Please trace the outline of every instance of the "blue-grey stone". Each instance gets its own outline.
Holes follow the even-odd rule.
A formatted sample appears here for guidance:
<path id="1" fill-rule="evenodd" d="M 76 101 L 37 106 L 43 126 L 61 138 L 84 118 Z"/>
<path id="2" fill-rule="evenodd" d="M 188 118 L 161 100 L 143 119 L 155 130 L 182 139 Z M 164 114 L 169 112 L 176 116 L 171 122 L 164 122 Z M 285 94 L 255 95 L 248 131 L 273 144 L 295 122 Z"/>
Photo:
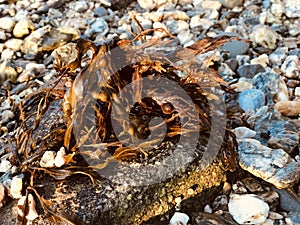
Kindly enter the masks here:
<path id="1" fill-rule="evenodd" d="M 273 104 L 273 98 L 274 96 L 279 90 L 280 75 L 276 73 L 268 72 L 262 72 L 260 73 L 259 73 L 253 77 L 253 84 L 255 88 L 260 90 L 265 93 L 267 99 L 267 103 L 269 104 Z"/>
<path id="2" fill-rule="evenodd" d="M 241 41 L 237 40 L 233 40 L 229 42 L 228 42 L 221 47 L 222 50 L 225 50 L 229 52 L 229 58 L 234 58 L 238 55 L 242 55 L 249 51 L 249 43 L 248 43 Z"/>
<path id="3" fill-rule="evenodd" d="M 290 187 L 296 183 L 297 183 L 300 177 L 300 163 L 291 158 L 288 153 L 287 153 L 281 149 L 273 149 L 263 145 L 257 140 L 253 139 L 238 139 L 238 143 L 239 163 L 242 169 L 246 170 L 255 176 L 259 177 L 264 180 L 272 184 L 279 189 L 286 188 Z"/>
<path id="4" fill-rule="evenodd" d="M 95 9 L 94 12 L 95 16 L 102 17 L 108 15 L 108 14 L 107 10 L 103 7 L 99 7 Z"/>
<path id="5" fill-rule="evenodd" d="M 247 121 L 251 127 L 256 133 L 255 139 L 259 140 L 262 144 L 270 146 L 273 148 L 280 148 L 284 150 L 289 153 L 293 151 L 299 144 L 299 126 L 289 120 L 281 115 L 278 111 L 274 110 L 274 108 L 266 106 L 263 106 L 257 111 L 255 115 L 251 116 Z"/>
<path id="6" fill-rule="evenodd" d="M 298 225 L 300 225 L 300 211 L 296 212 L 292 212 L 288 213 L 287 218 L 286 216 L 286 220 L 287 224 Z"/>
<path id="7" fill-rule="evenodd" d="M 265 105 L 265 95 L 262 91 L 255 89 L 249 89 L 240 93 L 238 97 L 238 101 L 240 108 L 246 112 L 247 113 L 253 113 L 259 109 L 261 107 Z"/>
<path id="8" fill-rule="evenodd" d="M 265 72 L 265 70 L 263 66 L 259 64 L 248 64 L 246 65 L 242 65 L 238 68 L 237 72 L 240 77 L 251 78 L 252 78 L 257 74 L 261 72 Z"/>

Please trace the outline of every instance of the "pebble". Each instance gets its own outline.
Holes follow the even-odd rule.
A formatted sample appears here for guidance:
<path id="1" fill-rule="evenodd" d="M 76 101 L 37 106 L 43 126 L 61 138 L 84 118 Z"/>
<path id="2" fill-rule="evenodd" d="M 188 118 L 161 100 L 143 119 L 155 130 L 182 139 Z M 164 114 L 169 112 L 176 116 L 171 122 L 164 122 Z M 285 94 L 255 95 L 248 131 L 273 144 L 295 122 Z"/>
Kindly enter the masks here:
<path id="1" fill-rule="evenodd" d="M 46 168 L 51 168 L 55 166 L 55 160 L 56 152 L 52 151 L 46 151 L 43 155 L 40 161 L 40 166 Z"/>
<path id="2" fill-rule="evenodd" d="M 221 48 L 221 49 L 229 52 L 229 58 L 234 58 L 238 55 L 242 55 L 248 52 L 250 44 L 246 42 L 237 40 L 232 40 L 232 41 L 225 43 Z"/>
<path id="3" fill-rule="evenodd" d="M 269 206 L 273 208 L 278 206 L 279 202 L 279 194 L 277 192 L 273 191 L 266 191 L 268 192 L 263 192 L 259 194 L 258 194 Z"/>
<path id="4" fill-rule="evenodd" d="M 300 225 L 300 212 L 290 212 L 285 219 L 286 224 L 289 225 Z"/>
<path id="5" fill-rule="evenodd" d="M 250 114 L 254 113 L 256 111 L 261 107 L 265 105 L 265 94 L 261 91 L 257 89 L 247 89 L 249 90 L 242 91 L 238 96 L 238 102 L 241 109 L 245 111 L 245 113 Z"/>
<path id="6" fill-rule="evenodd" d="M 108 32 L 109 30 L 107 22 L 101 17 L 97 18 L 90 24 L 90 29 L 85 31 L 85 35 L 90 36 L 88 35 L 96 33 L 102 35 L 100 36 L 105 36 Z"/>
<path id="7" fill-rule="evenodd" d="M 88 3 L 86 1 L 82 0 L 78 1 L 72 2 L 71 1 L 70 8 L 76 11 L 77 12 L 81 13 L 85 12 L 88 8 Z"/>
<path id="8" fill-rule="evenodd" d="M 283 72 L 284 76 L 288 77 L 289 78 L 299 78 L 300 76 L 300 61 L 298 57 L 299 56 L 293 55 L 289 55 L 291 56 L 287 56 L 281 67 L 281 71 Z"/>
<path id="9" fill-rule="evenodd" d="M 4 124 L 6 124 L 12 120 L 15 116 L 13 111 L 9 110 L 4 110 L 2 113 L 1 119 L 1 123 Z"/>
<path id="10" fill-rule="evenodd" d="M 178 34 L 183 31 L 188 30 L 189 30 L 189 24 L 187 22 L 180 20 L 178 21 L 174 20 L 170 20 L 166 22 L 166 25 L 171 34 Z"/>
<path id="11" fill-rule="evenodd" d="M 44 72 L 44 71 L 46 68 L 44 64 L 30 63 L 28 63 L 25 68 L 25 70 L 21 73 L 17 79 L 18 82 L 23 83 L 21 82 L 26 82 L 32 79 L 38 74 Z"/>
<path id="12" fill-rule="evenodd" d="M 103 7 L 99 7 L 94 10 L 94 15 L 100 17 L 102 17 L 108 15 L 108 14 L 107 10 Z"/>
<path id="13" fill-rule="evenodd" d="M 300 139 L 298 134 L 292 131 L 284 130 L 274 135 L 276 136 L 271 136 L 267 143 L 269 147 L 274 148 L 282 149 L 286 152 L 290 154 L 292 153 L 297 145 L 297 143 L 299 143 Z"/>
<path id="14" fill-rule="evenodd" d="M 152 1 L 146 0 L 139 0 L 137 1 L 139 5 L 142 9 L 149 10 L 151 10 L 157 7 L 159 3 L 160 4 L 163 4 L 167 2 L 166 0 L 150 0 Z"/>
<path id="15" fill-rule="evenodd" d="M 13 30 L 13 35 L 18 38 L 21 38 L 31 33 L 35 28 L 34 24 L 30 21 L 26 19 L 21 19 L 23 20 L 18 21 Z"/>
<path id="16" fill-rule="evenodd" d="M 234 89 L 235 89 L 236 92 L 241 92 L 249 89 L 253 89 L 253 85 L 249 82 L 252 82 L 247 80 L 249 79 L 241 78 L 240 78 L 238 82 L 229 86 Z"/>
<path id="17" fill-rule="evenodd" d="M 189 216 L 187 215 L 188 214 L 177 212 L 176 211 L 170 220 L 170 225 L 178 225 L 182 224 L 183 225 L 187 225 L 187 224 L 189 220 Z"/>
<path id="18" fill-rule="evenodd" d="M 0 30 L 0 40 L 4 41 L 4 39 L 5 41 L 7 37 L 6 36 L 6 35 L 4 31 Z M 0 49 L 0 51 L 1 51 L 1 50 Z"/>
<path id="19" fill-rule="evenodd" d="M 255 179 L 251 177 L 247 177 L 247 178 L 242 179 L 242 181 L 247 189 L 252 193 L 263 192 L 264 190 L 261 184 Z M 267 200 L 266 202 L 268 203 Z M 265 199 L 264 200 L 265 202 Z"/>
<path id="20" fill-rule="evenodd" d="M 10 49 L 15 51 L 19 51 L 24 42 L 23 40 L 19 39 L 11 38 L 13 39 L 10 39 L 5 42 L 5 46 Z"/>
<path id="21" fill-rule="evenodd" d="M 24 39 L 24 44 L 21 49 L 22 52 L 26 54 L 30 54 L 35 55 L 41 52 L 45 51 L 49 51 L 53 50 L 58 47 L 63 45 L 68 42 L 79 38 L 79 33 L 78 31 L 69 27 L 55 29 L 48 25 L 46 26 L 38 29 L 32 32 L 29 36 Z"/>
<path id="22" fill-rule="evenodd" d="M 202 29 L 208 29 L 215 24 L 214 23 L 214 22 L 210 20 L 203 18 L 202 19 L 200 15 L 196 15 L 192 17 L 191 16 L 190 24 L 190 28 L 193 29 L 198 27 L 202 27 Z"/>
<path id="23" fill-rule="evenodd" d="M 193 35 L 189 30 L 185 30 L 181 32 L 177 35 L 177 37 L 181 45 L 184 45 L 192 40 L 193 36 Z"/>
<path id="24" fill-rule="evenodd" d="M 7 17 L 3 17 L 1 18 L 0 19 L 0 29 L 2 29 L 8 32 L 11 32 L 13 29 L 16 23 L 14 19 L 15 18 Z"/>
<path id="25" fill-rule="evenodd" d="M 1 54 L 1 61 L 8 61 L 12 59 L 14 55 L 14 51 L 11 49 L 4 49 Z"/>
<path id="26" fill-rule="evenodd" d="M 17 73 L 14 68 L 13 69 L 10 65 L 6 65 L 9 64 L 5 61 L 4 60 L 1 64 L 0 62 L 0 84 L 1 86 L 3 82 L 7 80 L 11 80 L 11 81 L 15 82 L 17 77 Z"/>
<path id="27" fill-rule="evenodd" d="M 269 55 L 269 59 L 271 63 L 275 65 L 279 65 L 280 66 L 284 60 L 288 52 L 288 48 L 286 47 L 278 47 L 274 52 Z"/>
<path id="28" fill-rule="evenodd" d="M 280 205 L 279 203 L 280 208 L 286 212 L 300 212 L 300 198 L 294 192 L 294 191 L 289 188 L 287 189 L 278 189 L 274 187 L 271 188 L 275 191 L 275 192 L 279 194 L 280 198 Z"/>
<path id="29" fill-rule="evenodd" d="M 225 7 L 231 9 L 235 7 L 241 6 L 243 4 L 243 0 L 217 0 Z"/>
<path id="30" fill-rule="evenodd" d="M 199 225 L 208 225 L 212 224 L 217 225 L 238 225 L 232 218 L 229 213 L 221 211 L 218 211 L 212 214 L 203 212 L 197 212 L 196 216 L 195 214 L 195 220 L 194 218 L 195 223 L 192 224 Z"/>
<path id="31" fill-rule="evenodd" d="M 10 162 L 8 160 L 4 159 L 3 159 L 0 164 L 0 173 L 4 173 L 8 171 L 12 166 Z"/>
<path id="32" fill-rule="evenodd" d="M 22 197 L 22 192 L 21 194 L 23 187 L 23 182 L 22 178 L 18 177 L 19 176 L 14 176 L 11 181 L 10 188 L 10 194 L 13 198 L 18 199 Z"/>
<path id="33" fill-rule="evenodd" d="M 280 78 L 278 84 L 278 90 L 276 94 L 275 93 L 274 98 L 275 102 L 283 101 L 287 101 L 289 100 L 289 96 L 288 89 L 286 83 L 282 80 L 284 79 Z"/>
<path id="34" fill-rule="evenodd" d="M 300 102 L 298 101 L 280 101 L 275 104 L 275 109 L 281 113 L 282 115 L 287 116 L 299 116 L 300 114 Z"/>
<path id="35" fill-rule="evenodd" d="M 221 9 L 222 5 L 219 1 L 215 0 L 207 0 L 203 1 L 201 5 L 202 5 L 202 8 L 206 9 L 215 10 L 217 11 Z"/>
<path id="36" fill-rule="evenodd" d="M 19 200 L 17 204 L 18 208 L 17 206 L 18 215 L 22 218 L 24 217 L 24 215 L 23 211 L 25 210 L 24 207 L 26 207 L 25 205 L 27 205 L 27 211 L 28 210 L 26 215 L 25 218 L 30 221 L 32 221 L 38 217 L 38 214 L 36 210 L 36 204 L 34 199 L 32 195 L 33 194 L 28 194 L 27 200 L 27 204 L 26 201 L 26 196 L 22 196 Z"/>
<path id="37" fill-rule="evenodd" d="M 239 163 L 242 168 L 247 171 L 254 175 L 272 184 L 278 188 L 286 188 L 290 186 L 299 180 L 300 176 L 300 168 L 299 163 L 290 157 L 286 152 L 281 149 L 273 149 L 263 145 L 257 140 L 253 139 L 238 139 L 239 151 Z"/>
<path id="38" fill-rule="evenodd" d="M 4 206 L 6 203 L 6 197 L 5 188 L 1 182 L 0 183 L 0 208 Z"/>
<path id="39" fill-rule="evenodd" d="M 230 196 L 229 205 L 228 203 L 229 212 L 233 217 L 236 222 L 240 224 L 259 224 L 265 222 L 268 216 L 269 211 L 269 207 L 267 203 L 266 203 L 262 200 L 256 195 L 252 194 L 247 194 L 241 195 L 233 194 Z"/>
<path id="40" fill-rule="evenodd" d="M 269 58 L 267 54 L 263 54 L 259 56 L 255 58 L 254 58 L 249 62 L 252 64 L 259 64 L 264 68 L 266 68 L 268 66 L 269 62 Z"/>
<path id="41" fill-rule="evenodd" d="M 212 213 L 213 211 L 210 205 L 209 204 L 205 205 L 205 206 L 203 210 L 204 212 L 208 213 Z"/>
<path id="42" fill-rule="evenodd" d="M 300 97 L 300 87 L 296 87 L 294 93 L 295 97 Z"/>
<path id="43" fill-rule="evenodd" d="M 57 153 L 54 160 L 54 163 L 56 167 L 60 167 L 62 166 L 66 163 L 65 159 L 66 153 L 64 147 L 61 147 L 59 151 Z"/>
<path id="44" fill-rule="evenodd" d="M 282 98 L 280 97 L 286 94 L 284 93 L 279 93 L 280 91 L 284 92 L 283 87 L 280 88 L 280 86 L 281 78 L 279 74 L 270 72 L 263 72 L 256 74 L 253 78 L 253 84 L 255 88 L 261 90 L 266 95 L 268 104 L 269 103 L 272 103 L 274 99 L 274 96 L 278 95 L 278 98 Z"/>
<path id="45" fill-rule="evenodd" d="M 290 18 L 295 18 L 300 17 L 300 2 L 297 0 L 284 0 L 286 1 L 282 1 L 284 2 L 285 10 L 285 15 Z"/>
<path id="46" fill-rule="evenodd" d="M 259 64 L 249 65 L 251 64 L 245 64 L 247 65 L 242 65 L 238 68 L 237 72 L 240 77 L 251 78 L 252 78 L 257 74 L 261 72 L 265 72 L 265 70 L 263 66 Z"/>
<path id="47" fill-rule="evenodd" d="M 255 43 L 260 46 L 262 46 L 268 49 L 275 49 L 277 46 L 277 33 L 271 29 L 267 26 L 257 25 L 250 36 L 251 40 Z"/>
<path id="48" fill-rule="evenodd" d="M 237 138 L 241 139 L 246 138 L 253 138 L 256 134 L 256 132 L 246 127 L 238 127 L 233 130 L 233 131 Z"/>

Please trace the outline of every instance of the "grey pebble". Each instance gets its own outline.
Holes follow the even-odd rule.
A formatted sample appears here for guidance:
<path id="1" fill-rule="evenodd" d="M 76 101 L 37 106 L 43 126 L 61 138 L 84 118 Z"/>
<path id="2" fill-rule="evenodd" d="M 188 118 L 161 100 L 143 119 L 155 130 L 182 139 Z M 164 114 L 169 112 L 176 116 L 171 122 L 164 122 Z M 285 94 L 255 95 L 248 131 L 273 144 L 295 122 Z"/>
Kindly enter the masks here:
<path id="1" fill-rule="evenodd" d="M 229 52 L 229 58 L 234 58 L 238 55 L 242 55 L 248 52 L 250 44 L 243 41 L 233 40 L 231 41 L 226 43 L 220 48 L 223 50 L 225 50 Z"/>
<path id="2" fill-rule="evenodd" d="M 95 9 L 94 12 L 95 16 L 101 17 L 104 16 L 108 15 L 108 14 L 107 10 L 103 7 L 99 7 Z"/>
<path id="3" fill-rule="evenodd" d="M 265 95 L 262 91 L 255 89 L 249 89 L 241 92 L 238 96 L 238 101 L 240 108 L 244 110 L 246 113 L 251 114 L 258 110 L 261 107 L 265 105 Z"/>
<path id="4" fill-rule="evenodd" d="M 237 70 L 237 72 L 240 77 L 251 78 L 252 78 L 257 74 L 261 72 L 265 72 L 265 70 L 263 66 L 259 64 L 247 64 L 245 65 L 241 65 Z"/>
<path id="5" fill-rule="evenodd" d="M 292 212 L 288 213 L 288 214 L 285 220 L 287 224 L 288 225 L 300 225 L 300 212 Z"/>

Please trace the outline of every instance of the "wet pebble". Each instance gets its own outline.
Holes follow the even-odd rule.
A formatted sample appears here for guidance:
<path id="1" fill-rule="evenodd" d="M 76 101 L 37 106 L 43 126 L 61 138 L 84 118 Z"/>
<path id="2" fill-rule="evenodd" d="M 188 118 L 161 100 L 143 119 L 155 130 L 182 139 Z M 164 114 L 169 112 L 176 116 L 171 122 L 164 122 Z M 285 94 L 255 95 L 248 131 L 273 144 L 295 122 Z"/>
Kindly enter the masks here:
<path id="1" fill-rule="evenodd" d="M 13 30 L 13 35 L 18 38 L 24 37 L 25 36 L 29 34 L 35 29 L 34 24 L 30 21 L 26 19 L 25 19 L 18 21 Z"/>
<path id="2" fill-rule="evenodd" d="M 247 171 L 256 176 L 261 178 L 266 181 L 273 184 L 278 188 L 285 188 L 290 186 L 299 180 L 300 176 L 300 168 L 299 163 L 292 159 L 286 152 L 281 149 L 273 149 L 263 145 L 258 141 L 254 139 L 238 139 L 239 149 L 239 157 L 240 155 L 239 163 L 242 168 Z"/>
<path id="3" fill-rule="evenodd" d="M 233 194 L 230 196 L 229 205 L 228 203 L 229 212 L 233 217 L 236 222 L 240 224 L 259 224 L 265 222 L 268 216 L 269 211 L 269 207 L 267 203 L 266 203 L 262 200 L 256 195 L 252 194 L 248 194 L 242 195 Z"/>
<path id="4" fill-rule="evenodd" d="M 247 64 L 249 65 L 245 64 L 247 65 L 242 65 L 238 68 L 237 72 L 240 77 L 251 78 L 252 78 L 257 74 L 260 72 L 265 72 L 265 70 L 263 66 L 259 64 L 255 64 L 253 65 Z"/>
<path id="5" fill-rule="evenodd" d="M 257 89 L 247 89 L 249 90 L 242 91 L 238 96 L 238 101 L 240 108 L 246 112 L 247 114 L 251 114 L 253 113 L 261 107 L 265 105 L 265 94 L 261 91 Z"/>
<path id="6" fill-rule="evenodd" d="M 18 214 L 22 219 L 24 216 L 23 210 L 24 212 L 26 205 L 28 210 L 25 216 L 26 219 L 30 221 L 32 221 L 38 217 L 38 214 L 36 210 L 36 204 L 34 198 L 32 194 L 28 194 L 28 196 L 22 196 L 19 200 L 17 204 L 18 206 L 17 208 Z"/>

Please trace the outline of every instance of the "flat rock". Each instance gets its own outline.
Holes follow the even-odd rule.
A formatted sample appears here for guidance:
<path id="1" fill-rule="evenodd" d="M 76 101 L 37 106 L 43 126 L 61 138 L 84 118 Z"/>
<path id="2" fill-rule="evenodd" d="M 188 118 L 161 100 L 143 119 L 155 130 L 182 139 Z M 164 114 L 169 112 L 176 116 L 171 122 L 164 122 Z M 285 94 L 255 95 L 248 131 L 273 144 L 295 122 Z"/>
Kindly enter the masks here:
<path id="1" fill-rule="evenodd" d="M 292 159 L 286 152 L 281 149 L 272 149 L 268 147 L 263 145 L 258 141 L 254 139 L 242 139 L 238 140 L 239 148 L 239 155 L 240 159 L 239 163 L 241 167 L 245 170 L 258 177 L 272 184 L 280 189 L 289 187 L 299 181 L 300 175 L 300 163 Z"/>
<path id="2" fill-rule="evenodd" d="M 237 40 L 233 40 L 231 41 L 226 43 L 220 48 L 223 50 L 225 50 L 229 52 L 229 58 L 234 58 L 238 55 L 242 55 L 248 52 L 250 44 L 246 42 Z"/>
<path id="3" fill-rule="evenodd" d="M 21 49 L 22 52 L 26 54 L 31 54 L 35 55 L 41 52 L 46 51 L 50 51 L 55 49 L 58 47 L 63 45 L 72 40 L 77 39 L 79 36 L 79 32 L 71 28 L 52 28 L 52 27 L 48 25 L 44 27 L 43 27 L 32 32 L 29 36 L 25 38 L 24 43 L 24 44 Z"/>

